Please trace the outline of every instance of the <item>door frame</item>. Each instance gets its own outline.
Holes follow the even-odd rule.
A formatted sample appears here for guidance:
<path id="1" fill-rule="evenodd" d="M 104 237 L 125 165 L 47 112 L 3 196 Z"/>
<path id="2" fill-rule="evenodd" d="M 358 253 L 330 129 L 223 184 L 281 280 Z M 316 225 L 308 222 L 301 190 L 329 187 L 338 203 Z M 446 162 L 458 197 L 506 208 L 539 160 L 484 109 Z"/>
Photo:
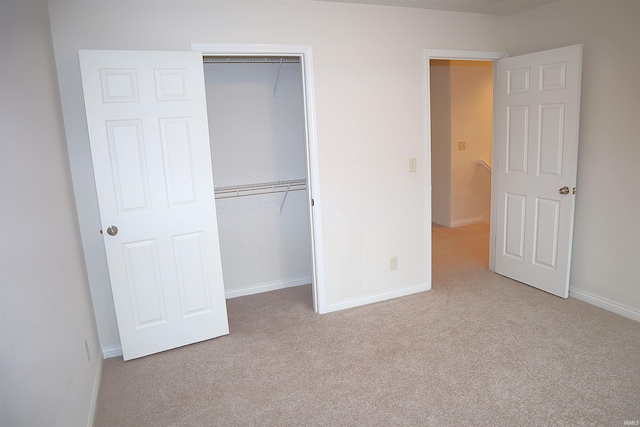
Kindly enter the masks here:
<path id="1" fill-rule="evenodd" d="M 300 57 L 303 85 L 303 101 L 305 132 L 306 163 L 307 179 L 307 194 L 309 210 L 310 242 L 313 303 L 314 311 L 319 314 L 327 313 L 324 271 L 321 209 L 315 209 L 320 205 L 320 187 L 317 134 L 312 49 L 310 45 L 251 44 L 191 43 L 191 50 L 196 51 L 208 56 L 224 55 L 235 56 L 296 56 Z"/>
<path id="2" fill-rule="evenodd" d="M 432 223 L 431 152 L 431 116 L 430 59 L 449 60 L 484 61 L 495 62 L 508 56 L 507 52 L 491 51 L 446 50 L 438 49 L 423 49 L 424 65 L 424 103 L 425 127 L 424 131 L 425 137 L 425 156 L 424 161 L 428 168 L 429 173 L 425 173 L 425 187 L 428 192 L 427 196 L 425 218 L 426 222 L 425 230 L 426 252 L 427 256 L 426 263 L 426 274 L 428 290 L 432 285 Z M 491 176 L 490 236 L 489 263 L 489 269 L 494 272 L 495 266 L 495 230 L 497 218 L 495 214 L 495 201 L 497 193 L 497 183 L 494 172 Z M 493 97 L 494 101 L 492 107 L 492 166 L 497 165 L 497 151 L 493 148 L 498 146 L 497 141 L 497 106 L 495 101 L 498 94 L 498 72 L 497 67 L 493 66 Z"/>

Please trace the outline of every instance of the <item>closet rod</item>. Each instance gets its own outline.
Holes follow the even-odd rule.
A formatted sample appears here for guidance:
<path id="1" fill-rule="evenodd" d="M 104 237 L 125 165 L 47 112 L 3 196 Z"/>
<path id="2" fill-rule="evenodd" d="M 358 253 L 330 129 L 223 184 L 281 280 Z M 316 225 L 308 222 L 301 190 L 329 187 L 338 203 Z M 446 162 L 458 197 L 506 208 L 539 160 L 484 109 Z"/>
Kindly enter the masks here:
<path id="1" fill-rule="evenodd" d="M 300 63 L 300 57 L 296 56 L 203 56 L 203 62 L 206 63 L 282 63 Z"/>

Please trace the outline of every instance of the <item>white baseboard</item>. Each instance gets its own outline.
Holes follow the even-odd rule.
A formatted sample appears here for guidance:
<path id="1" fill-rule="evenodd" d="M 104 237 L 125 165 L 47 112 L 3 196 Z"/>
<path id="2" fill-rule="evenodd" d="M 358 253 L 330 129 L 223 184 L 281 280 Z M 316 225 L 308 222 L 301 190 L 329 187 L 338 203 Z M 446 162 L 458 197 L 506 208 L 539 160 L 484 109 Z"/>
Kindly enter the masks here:
<path id="1" fill-rule="evenodd" d="M 482 216 L 471 218 L 469 218 L 461 220 L 452 221 L 450 227 L 454 228 L 469 225 L 481 223 L 489 223 L 484 215 L 480 215 Z"/>
<path id="2" fill-rule="evenodd" d="M 450 222 L 446 221 L 442 221 L 438 219 L 434 218 L 432 218 L 432 223 L 439 225 L 444 227 L 451 228 L 450 226 Z"/>
<path id="3" fill-rule="evenodd" d="M 101 357 L 98 361 L 98 365 L 96 371 L 92 393 L 91 403 L 88 416 L 87 423 L 87 427 L 90 427 L 94 426 L 97 412 L 97 405 L 100 386 L 101 382 L 103 364 L 103 360 Z"/>
<path id="4" fill-rule="evenodd" d="M 121 345 L 116 345 L 118 346 L 114 346 L 104 347 L 102 349 L 103 357 L 104 359 L 118 357 L 123 355 Z"/>
<path id="5" fill-rule="evenodd" d="M 461 220 L 451 221 L 441 221 L 433 219 L 432 220 L 433 223 L 446 227 L 451 228 L 459 227 L 469 225 L 481 223 L 489 223 L 488 219 L 483 215 L 479 216 L 480 217 L 469 218 Z"/>
<path id="6" fill-rule="evenodd" d="M 265 292 L 292 287 L 310 284 L 312 280 L 311 276 L 307 276 L 299 278 L 283 281 L 272 282 L 237 290 L 227 291 L 225 293 L 226 298 L 229 299 Z"/>
<path id="7" fill-rule="evenodd" d="M 379 302 L 395 298 L 409 295 L 424 291 L 429 290 L 428 284 L 422 284 L 411 287 L 389 292 L 351 300 L 327 305 L 325 313 L 333 312 L 365 305 L 377 302 Z"/>
<path id="8" fill-rule="evenodd" d="M 632 309 L 586 292 L 571 288 L 569 290 L 569 296 L 588 303 L 631 319 L 640 322 L 640 311 Z"/>

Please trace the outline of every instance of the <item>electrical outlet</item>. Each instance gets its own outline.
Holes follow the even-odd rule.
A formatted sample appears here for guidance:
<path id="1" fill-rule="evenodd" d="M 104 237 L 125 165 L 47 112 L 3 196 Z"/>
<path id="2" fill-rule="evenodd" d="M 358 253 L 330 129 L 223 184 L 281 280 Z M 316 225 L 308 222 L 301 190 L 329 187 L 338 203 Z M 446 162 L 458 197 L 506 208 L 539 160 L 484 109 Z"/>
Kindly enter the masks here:
<path id="1" fill-rule="evenodd" d="M 91 357 L 89 348 L 87 340 L 85 340 L 84 344 L 86 353 L 87 360 L 89 363 Z"/>
<path id="2" fill-rule="evenodd" d="M 417 159 L 415 158 L 410 158 L 409 161 L 409 172 L 416 172 L 417 170 Z"/>
<path id="3" fill-rule="evenodd" d="M 390 270 L 398 270 L 398 257 L 396 256 L 394 256 L 390 258 Z"/>
<path id="4" fill-rule="evenodd" d="M 466 141 L 458 141 L 458 150 L 465 150 L 466 148 Z"/>

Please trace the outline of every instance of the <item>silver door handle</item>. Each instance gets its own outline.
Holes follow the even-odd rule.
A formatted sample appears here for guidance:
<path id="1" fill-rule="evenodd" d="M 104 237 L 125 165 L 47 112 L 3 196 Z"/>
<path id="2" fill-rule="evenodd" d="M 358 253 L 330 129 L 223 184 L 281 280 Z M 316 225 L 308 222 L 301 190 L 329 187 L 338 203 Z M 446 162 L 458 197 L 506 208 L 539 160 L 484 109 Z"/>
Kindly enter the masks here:
<path id="1" fill-rule="evenodd" d="M 112 225 L 107 228 L 107 234 L 111 235 L 109 236 L 114 236 L 118 233 L 118 229 L 117 227 Z"/>
<path id="2" fill-rule="evenodd" d="M 565 186 L 561 188 L 560 187 L 559 192 L 561 195 L 565 195 L 569 194 L 570 190 L 567 186 Z"/>

